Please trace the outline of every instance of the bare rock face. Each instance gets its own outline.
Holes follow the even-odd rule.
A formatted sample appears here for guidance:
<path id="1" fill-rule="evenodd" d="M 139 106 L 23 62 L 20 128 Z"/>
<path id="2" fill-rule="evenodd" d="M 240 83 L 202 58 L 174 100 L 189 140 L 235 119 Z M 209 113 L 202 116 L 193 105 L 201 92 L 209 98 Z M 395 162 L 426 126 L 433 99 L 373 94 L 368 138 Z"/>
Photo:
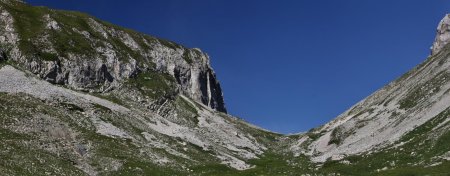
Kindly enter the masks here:
<path id="1" fill-rule="evenodd" d="M 437 33 L 434 44 L 433 45 L 431 49 L 432 55 L 434 55 L 438 53 L 442 48 L 450 42 L 450 14 L 447 14 L 441 21 L 438 26 L 437 29 Z"/>
<path id="2" fill-rule="evenodd" d="M 84 14 L 73 14 L 42 8 L 32 7 L 20 1 L 0 1 L 0 47 L 7 53 L 8 59 L 24 69 L 28 70 L 51 83 L 65 85 L 73 89 L 94 92 L 103 92 L 118 88 L 128 80 L 143 72 L 167 73 L 175 78 L 178 92 L 221 112 L 226 112 L 221 88 L 214 72 L 210 65 L 209 57 L 198 49 L 190 49 L 174 43 L 111 25 Z M 33 16 L 21 13 L 28 10 L 36 11 Z M 34 21 L 31 24 L 25 21 Z"/>
<path id="3" fill-rule="evenodd" d="M 203 53 L 200 49 L 195 48 L 188 50 L 179 50 L 178 54 L 172 54 L 177 57 L 170 57 L 168 58 L 155 56 L 158 70 L 167 70 L 169 74 L 175 77 L 177 83 L 181 85 L 181 91 L 185 94 L 202 103 L 212 108 L 222 112 L 226 112 L 221 87 L 219 82 L 216 77 L 215 73 L 210 64 L 209 56 Z M 183 56 L 192 59 L 189 64 L 185 59 L 182 59 Z M 161 51 L 157 53 L 165 53 Z M 164 50 L 167 48 L 161 48 Z"/>

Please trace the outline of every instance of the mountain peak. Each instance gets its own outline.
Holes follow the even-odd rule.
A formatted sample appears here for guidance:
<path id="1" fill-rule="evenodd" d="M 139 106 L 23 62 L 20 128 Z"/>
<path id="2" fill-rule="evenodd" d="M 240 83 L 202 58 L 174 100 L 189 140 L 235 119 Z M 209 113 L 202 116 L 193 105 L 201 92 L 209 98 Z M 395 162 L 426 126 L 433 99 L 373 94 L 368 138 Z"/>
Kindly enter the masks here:
<path id="1" fill-rule="evenodd" d="M 435 40 L 431 49 L 432 51 L 432 55 L 437 54 L 444 46 L 450 42 L 450 14 L 446 14 L 444 18 L 442 19 L 437 28 L 437 34 Z"/>

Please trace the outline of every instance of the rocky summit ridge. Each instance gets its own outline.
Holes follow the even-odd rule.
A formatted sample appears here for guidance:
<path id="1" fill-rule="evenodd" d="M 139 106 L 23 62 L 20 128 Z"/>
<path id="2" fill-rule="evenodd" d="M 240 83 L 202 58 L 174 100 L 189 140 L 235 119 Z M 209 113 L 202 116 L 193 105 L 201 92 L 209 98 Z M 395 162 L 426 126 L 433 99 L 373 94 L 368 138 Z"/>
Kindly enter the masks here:
<path id="1" fill-rule="evenodd" d="M 175 43 L 143 34 L 105 22 L 79 12 L 55 10 L 44 7 L 34 7 L 17 0 L 0 0 L 0 159 L 0 175 L 218 175 L 406 175 L 445 175 L 450 173 L 450 88 L 450 16 L 446 15 L 439 25 L 431 54 L 426 61 L 358 103 L 330 122 L 306 132 L 293 135 L 282 135 L 262 129 L 226 113 L 222 91 L 207 54 L 198 49 L 190 49 Z"/>

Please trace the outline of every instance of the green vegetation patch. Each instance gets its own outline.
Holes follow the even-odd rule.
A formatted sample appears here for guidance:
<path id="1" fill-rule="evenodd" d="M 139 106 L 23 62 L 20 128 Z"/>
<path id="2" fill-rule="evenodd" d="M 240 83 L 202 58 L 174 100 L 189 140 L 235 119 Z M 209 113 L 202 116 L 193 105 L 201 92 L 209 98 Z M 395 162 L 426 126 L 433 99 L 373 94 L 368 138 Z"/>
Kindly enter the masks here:
<path id="1" fill-rule="evenodd" d="M 1 175 L 22 175 L 26 176 L 41 175 L 45 174 L 50 175 L 85 175 L 85 173 L 75 167 L 73 160 L 69 158 L 49 152 L 36 146 L 42 139 L 33 132 L 21 132 L 13 126 L 20 121 L 25 122 L 29 119 L 36 119 L 31 116 L 39 113 L 40 114 L 50 114 L 55 115 L 55 113 L 59 109 L 52 106 L 47 106 L 41 101 L 23 94 L 12 94 L 0 93 L 0 121 L 0 151 L 0 167 Z M 30 122 L 30 126 L 36 121 Z M 8 129 L 13 128 L 14 130 Z M 57 145 L 57 143 L 52 143 Z"/>
<path id="2" fill-rule="evenodd" d="M 127 107 L 128 107 L 123 101 L 123 100 L 116 95 L 112 94 L 108 94 L 96 93 L 90 93 L 95 96 L 109 101 L 122 106 Z"/>
<path id="3" fill-rule="evenodd" d="M 84 109 L 74 104 L 68 103 L 60 103 L 61 105 L 71 111 L 75 111 L 84 112 Z"/>
<path id="4" fill-rule="evenodd" d="M 189 102 L 183 98 L 179 96 L 177 96 L 176 101 L 177 107 L 179 107 L 192 113 L 193 114 L 198 114 L 198 112 L 196 108 Z"/>
<path id="5" fill-rule="evenodd" d="M 11 14 L 14 18 L 14 24 L 17 31 L 21 40 L 19 44 L 21 51 L 27 54 L 31 54 L 33 55 L 37 53 L 40 49 L 31 42 L 35 39 L 41 34 L 42 34 L 45 29 L 45 23 L 41 20 L 44 15 L 50 10 L 45 7 L 34 7 L 21 3 L 14 3 L 13 6 L 6 5 L 4 6 Z"/>
<path id="6" fill-rule="evenodd" d="M 14 3 L 14 5 L 5 5 L 5 6 L 15 19 L 14 24 L 20 38 L 19 47 L 24 54 L 38 58 L 47 61 L 53 61 L 57 60 L 57 54 L 42 52 L 41 51 L 48 47 L 46 42 L 37 43 L 41 37 L 47 34 L 50 34 L 48 39 L 50 40 L 59 54 L 66 57 L 68 52 L 89 55 L 89 53 L 93 53 L 94 50 L 91 46 L 91 41 L 89 41 L 82 35 L 73 31 L 72 28 L 76 28 L 80 30 L 86 30 L 91 29 L 86 22 L 87 15 L 81 13 L 66 11 L 59 11 L 51 10 L 45 7 L 38 7 L 32 6 L 22 3 Z M 60 31 L 49 30 L 45 28 L 46 26 L 43 16 L 48 14 L 59 23 L 61 28 Z M 93 35 L 92 30 L 90 30 L 91 35 Z"/>
<path id="7" fill-rule="evenodd" d="M 198 174 L 192 174 L 195 175 L 222 176 L 274 176 L 272 175 L 282 176 L 299 175 L 309 173 L 314 173 L 314 164 L 310 163 L 308 158 L 305 156 L 294 157 L 289 154 L 282 154 L 278 152 L 272 151 L 267 151 L 258 159 L 250 160 L 249 163 L 255 167 L 247 170 L 239 171 L 220 164 L 209 164 L 196 167 L 193 168 L 194 172 Z"/>
<path id="8" fill-rule="evenodd" d="M 185 50 L 182 57 L 183 57 L 183 58 L 186 62 L 190 64 L 194 62 L 193 61 L 191 57 L 190 52 L 189 50 Z"/>
<path id="9" fill-rule="evenodd" d="M 57 54 L 45 52 L 39 52 L 38 54 L 39 58 L 43 59 L 41 60 L 50 61 L 57 61 L 58 59 L 58 58 Z"/>
<path id="10" fill-rule="evenodd" d="M 412 90 L 404 99 L 400 100 L 399 105 L 400 105 L 400 109 L 408 109 L 414 107 L 421 102 L 425 100 L 429 97 L 440 91 L 441 86 L 448 81 L 449 81 L 450 77 L 450 73 L 443 71 L 444 72 L 440 72 L 437 76 Z"/>
<path id="11" fill-rule="evenodd" d="M 323 134 L 324 133 L 309 132 L 305 135 L 308 135 L 309 138 L 314 141 L 315 140 L 319 139 Z"/>
<path id="12" fill-rule="evenodd" d="M 163 45 L 172 49 L 175 50 L 179 48 L 181 48 L 181 46 L 173 42 L 167 40 L 161 39 L 157 40 Z"/>
<path id="13" fill-rule="evenodd" d="M 108 108 L 99 104 L 94 104 L 94 108 L 101 111 L 102 112 L 111 112 L 111 109 Z"/>
<path id="14" fill-rule="evenodd" d="M 324 173 L 330 173 L 334 172 L 343 175 L 440 175 L 444 175 L 450 173 L 450 162 L 446 161 L 437 161 L 434 157 L 442 155 L 450 150 L 450 131 L 447 130 L 439 136 L 432 135 L 437 131 L 432 130 L 438 125 L 442 123 L 450 114 L 450 110 L 448 109 L 426 123 L 416 128 L 401 138 L 397 143 L 404 142 L 405 144 L 395 148 L 391 148 L 370 154 L 364 154 L 357 156 L 349 156 L 343 159 L 344 160 L 350 161 L 351 164 L 345 164 L 338 161 L 327 161 L 320 170 Z M 433 166 L 430 165 L 438 162 L 442 162 L 443 163 Z"/>
<path id="15" fill-rule="evenodd" d="M 145 95 L 149 97 L 154 99 L 165 98 L 173 99 L 176 94 L 176 91 L 175 86 L 176 88 L 175 79 L 170 75 L 165 73 L 151 72 L 144 72 L 139 74 L 138 73 L 137 77 L 129 79 L 128 83 L 137 88 Z"/>
<path id="16" fill-rule="evenodd" d="M 334 129 L 333 130 L 331 134 L 330 139 L 328 143 L 329 145 L 332 144 L 340 145 L 342 141 L 341 137 L 342 133 L 342 131 L 340 127 L 338 127 Z"/>

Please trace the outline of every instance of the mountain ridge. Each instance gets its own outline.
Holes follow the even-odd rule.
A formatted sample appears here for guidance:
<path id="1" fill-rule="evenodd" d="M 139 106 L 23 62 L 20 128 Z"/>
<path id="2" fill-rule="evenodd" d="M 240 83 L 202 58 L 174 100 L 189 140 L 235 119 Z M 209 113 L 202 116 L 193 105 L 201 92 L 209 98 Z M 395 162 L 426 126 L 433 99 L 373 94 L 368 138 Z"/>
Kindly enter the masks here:
<path id="1" fill-rule="evenodd" d="M 109 24 L 78 12 L 52 10 L 45 7 L 32 7 L 20 1 L 1 0 L 0 5 L 0 101 L 0 152 L 0 171 L 6 175 L 219 175 L 415 175 L 450 173 L 450 93 L 450 73 L 449 16 L 444 17 L 439 25 L 431 56 L 426 61 L 361 101 L 330 122 L 306 132 L 293 135 L 277 134 L 250 124 L 239 118 L 226 114 L 221 87 L 210 64 L 209 57 L 199 49 L 189 49 L 175 43 L 159 39 Z"/>

